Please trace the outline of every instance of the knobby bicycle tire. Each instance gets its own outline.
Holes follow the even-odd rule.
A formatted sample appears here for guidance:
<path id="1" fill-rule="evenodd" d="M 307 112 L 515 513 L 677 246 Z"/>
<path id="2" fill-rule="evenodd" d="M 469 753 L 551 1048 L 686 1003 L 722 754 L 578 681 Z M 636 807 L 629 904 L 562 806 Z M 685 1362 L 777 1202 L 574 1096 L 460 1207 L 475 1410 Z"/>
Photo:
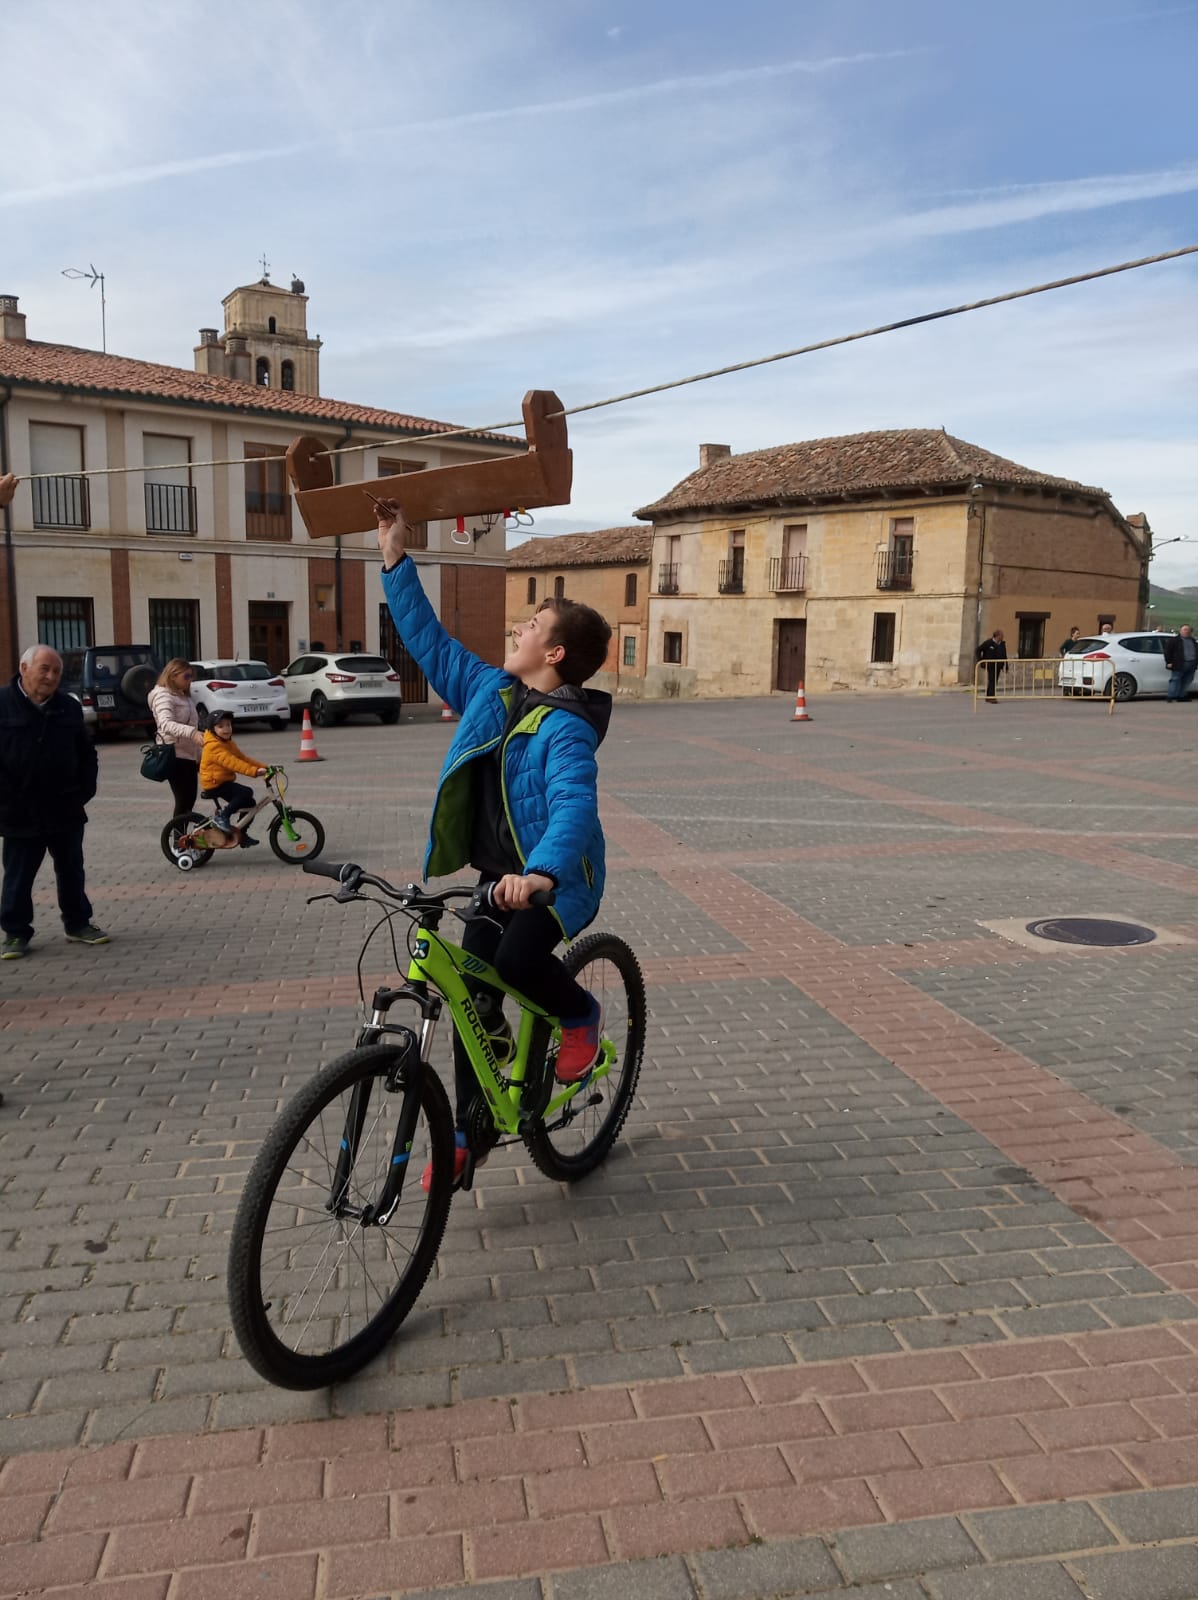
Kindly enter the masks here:
<path id="1" fill-rule="evenodd" d="M 610 934 L 598 933 L 583 937 L 570 946 L 562 961 L 574 977 L 588 967 L 603 961 L 613 968 L 619 980 L 598 995 L 605 1008 L 604 1032 L 617 1046 L 617 1056 L 609 1073 L 591 1085 L 584 1085 L 575 1098 L 581 1104 L 571 1120 L 564 1122 L 561 1112 L 533 1122 L 521 1135 L 531 1158 L 540 1172 L 551 1179 L 573 1182 L 593 1171 L 608 1155 L 626 1120 L 636 1090 L 645 1040 L 647 1008 L 643 977 L 634 953 L 624 941 Z M 584 986 L 595 989 L 595 983 L 582 979 Z"/>
<path id="2" fill-rule="evenodd" d="M 277 858 L 288 864 L 300 864 L 304 861 L 315 859 L 323 850 L 325 842 L 325 832 L 321 823 L 314 815 L 305 811 L 291 809 L 288 813 L 292 823 L 306 824 L 313 830 L 312 841 L 302 839 L 298 846 L 287 838 L 283 831 L 283 818 L 278 815 L 271 821 L 268 831 L 268 837 L 271 848 Z"/>
<path id="3" fill-rule="evenodd" d="M 282 1388 L 318 1389 L 350 1376 L 379 1353 L 411 1310 L 430 1273 L 443 1237 L 452 1198 L 453 1119 L 446 1093 L 437 1075 L 401 1046 L 377 1045 L 352 1050 L 325 1067 L 293 1097 L 270 1132 L 249 1173 L 233 1226 L 226 1279 L 234 1331 L 245 1357 L 260 1375 Z M 336 1217 L 328 1205 L 333 1173 L 354 1090 L 364 1099 L 363 1121 L 346 1197 L 358 1207 L 377 1198 L 391 1163 L 396 1120 L 407 1092 L 419 1093 L 420 1107 L 402 1196 L 389 1225 L 363 1226 L 351 1217 Z M 421 1190 L 421 1169 L 427 1160 L 433 1165 L 430 1191 Z M 386 1091 L 389 1077 L 398 1084 L 396 1092 Z"/>

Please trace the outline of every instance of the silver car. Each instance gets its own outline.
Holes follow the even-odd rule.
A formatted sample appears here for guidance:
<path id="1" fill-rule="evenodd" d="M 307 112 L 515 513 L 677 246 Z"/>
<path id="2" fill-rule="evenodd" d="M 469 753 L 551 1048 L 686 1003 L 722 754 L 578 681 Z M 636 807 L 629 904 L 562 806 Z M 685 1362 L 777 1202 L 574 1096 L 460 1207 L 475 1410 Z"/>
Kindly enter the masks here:
<path id="1" fill-rule="evenodd" d="M 313 723 L 323 727 L 330 726 L 355 713 L 368 712 L 378 715 L 384 723 L 393 724 L 399 722 L 402 706 L 402 691 L 399 675 L 383 657 L 354 653 L 310 652 L 289 664 L 282 675 L 288 701 L 294 711 L 310 706 Z"/>
<path id="2" fill-rule="evenodd" d="M 205 728 L 210 717 L 218 710 L 231 712 L 235 724 L 253 720 L 267 720 L 279 731 L 290 726 L 291 712 L 283 678 L 273 672 L 265 662 L 250 660 L 208 660 L 190 663 L 194 676 L 191 688 L 191 698 L 196 707 L 199 726 Z"/>
<path id="3" fill-rule="evenodd" d="M 1168 690 L 1169 672 L 1164 660 L 1165 644 L 1173 634 L 1138 631 L 1106 634 L 1080 639 L 1074 642 L 1060 664 L 1057 681 L 1064 694 L 1078 696 L 1107 695 L 1113 674 L 1115 700 L 1129 701 L 1140 695 L 1164 695 Z"/>

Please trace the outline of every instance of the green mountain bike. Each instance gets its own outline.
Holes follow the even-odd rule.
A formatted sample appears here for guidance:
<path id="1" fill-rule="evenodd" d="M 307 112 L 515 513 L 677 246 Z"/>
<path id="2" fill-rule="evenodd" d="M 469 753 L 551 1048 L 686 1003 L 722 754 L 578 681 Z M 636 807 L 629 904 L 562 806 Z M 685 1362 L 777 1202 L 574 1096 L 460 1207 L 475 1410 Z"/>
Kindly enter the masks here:
<path id="1" fill-rule="evenodd" d="M 243 1353 L 258 1373 L 281 1388 L 318 1388 L 344 1379 L 376 1357 L 407 1316 L 427 1280 L 442 1240 L 454 1191 L 455 1124 L 446 1092 L 430 1061 L 434 1030 L 445 1006 L 478 1082 L 468 1116 L 466 1166 L 457 1187 L 469 1188 L 477 1165 L 499 1143 L 521 1140 L 538 1169 L 549 1178 L 573 1183 L 594 1170 L 608 1155 L 628 1115 L 638 1079 L 646 1030 L 645 986 L 636 957 L 624 941 L 605 933 L 585 935 L 567 947 L 566 968 L 603 1004 L 604 1032 L 599 1060 L 585 1078 L 567 1086 L 556 1081 L 554 1067 L 561 1025 L 529 1000 L 503 984 L 492 967 L 443 937 L 439 927 L 448 912 L 464 921 L 491 914 L 478 889 L 458 887 L 436 894 L 412 884 L 400 889 L 354 865 L 307 861 L 304 871 L 336 880 L 338 904 L 369 901 L 385 908 L 363 944 L 357 970 L 364 1004 L 362 963 L 374 934 L 387 928 L 397 969 L 396 918 L 407 918 L 408 973 L 402 986 L 376 988 L 355 1048 L 320 1071 L 286 1105 L 249 1172 L 234 1223 L 227 1269 L 232 1323 Z M 415 1008 L 414 1027 L 388 1019 L 401 1002 Z M 513 1027 L 502 1011 L 505 999 L 518 1016 Z"/>

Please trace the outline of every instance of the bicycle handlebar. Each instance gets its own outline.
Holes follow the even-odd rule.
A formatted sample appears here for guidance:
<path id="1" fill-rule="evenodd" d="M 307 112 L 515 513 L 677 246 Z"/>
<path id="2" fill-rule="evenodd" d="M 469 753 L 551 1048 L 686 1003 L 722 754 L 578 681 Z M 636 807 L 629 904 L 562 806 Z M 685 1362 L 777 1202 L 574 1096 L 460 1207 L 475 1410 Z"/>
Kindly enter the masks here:
<path id="1" fill-rule="evenodd" d="M 485 899 L 486 905 L 493 905 L 492 894 L 494 884 L 487 885 L 485 898 L 478 889 L 457 886 L 436 894 L 416 884 L 410 884 L 400 889 L 352 862 L 340 863 L 323 860 L 307 860 L 302 865 L 303 872 L 328 878 L 340 884 L 347 895 L 355 895 L 362 886 L 373 887 L 405 906 L 416 908 L 427 906 L 445 908 L 452 899 Z M 529 903 L 536 907 L 549 907 L 555 902 L 555 890 L 533 892 Z"/>

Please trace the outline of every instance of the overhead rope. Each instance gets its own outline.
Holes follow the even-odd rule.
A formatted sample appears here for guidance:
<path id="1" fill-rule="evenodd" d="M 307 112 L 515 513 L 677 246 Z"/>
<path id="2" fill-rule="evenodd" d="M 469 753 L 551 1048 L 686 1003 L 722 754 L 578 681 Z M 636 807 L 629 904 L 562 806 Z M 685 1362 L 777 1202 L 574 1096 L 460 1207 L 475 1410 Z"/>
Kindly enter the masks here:
<path id="1" fill-rule="evenodd" d="M 568 417 L 839 346 L 1018 300 L 1198 253 L 1196 244 L 1020 289 L 878 325 L 874 327 L 671 380 L 567 408 L 550 415 Z M 464 427 L 328 449 L 320 453 L 332 457 L 492 432 L 522 426 L 522 418 L 480 426 Z M 281 457 L 255 457 L 186 462 L 150 468 L 140 465 L 87 470 L 67 476 L 94 477 L 143 472 L 243 465 Z M 60 474 L 30 474 L 29 481 L 64 476 Z"/>

